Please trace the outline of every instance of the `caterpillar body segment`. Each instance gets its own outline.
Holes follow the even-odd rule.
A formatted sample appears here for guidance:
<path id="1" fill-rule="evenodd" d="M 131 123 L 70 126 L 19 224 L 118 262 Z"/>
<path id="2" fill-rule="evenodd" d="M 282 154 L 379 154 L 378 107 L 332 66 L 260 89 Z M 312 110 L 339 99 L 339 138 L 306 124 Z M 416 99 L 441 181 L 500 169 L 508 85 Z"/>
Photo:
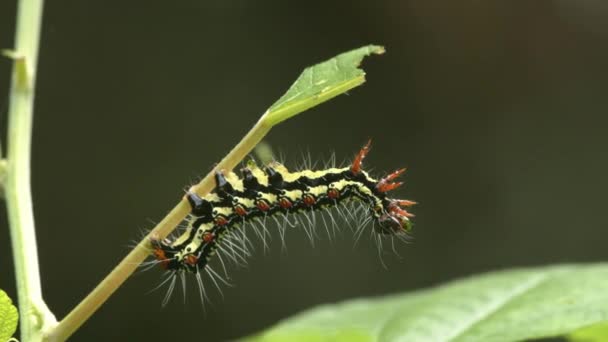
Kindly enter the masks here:
<path id="1" fill-rule="evenodd" d="M 239 233 L 245 234 L 250 226 L 246 223 L 263 220 L 269 217 L 287 219 L 292 214 L 312 212 L 338 206 L 347 201 L 360 201 L 365 207 L 374 226 L 375 232 L 382 235 L 407 235 L 411 230 L 412 225 L 410 219 L 413 215 L 406 210 L 415 203 L 414 201 L 389 198 L 386 193 L 400 186 L 403 182 L 394 182 L 406 169 L 400 169 L 380 179 L 372 178 L 362 167 L 363 160 L 370 150 L 370 141 L 355 156 L 351 165 L 347 167 L 291 172 L 282 164 L 274 162 L 262 168 L 250 163 L 241 170 L 241 178 L 232 172 L 225 173 L 218 170 L 215 177 L 216 187 L 214 191 L 203 197 L 191 192 L 187 193 L 186 197 L 192 208 L 187 227 L 183 234 L 174 240 L 152 240 L 153 256 L 162 267 L 175 273 L 180 272 L 198 273 L 208 267 L 209 260 L 221 247 L 227 237 Z"/>

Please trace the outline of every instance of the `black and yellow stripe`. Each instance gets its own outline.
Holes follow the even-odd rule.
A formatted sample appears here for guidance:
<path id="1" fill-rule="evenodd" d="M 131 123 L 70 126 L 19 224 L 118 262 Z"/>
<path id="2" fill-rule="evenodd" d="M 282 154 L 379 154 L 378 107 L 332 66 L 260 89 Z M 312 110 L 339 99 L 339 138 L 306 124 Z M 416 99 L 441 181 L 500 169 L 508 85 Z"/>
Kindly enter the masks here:
<path id="1" fill-rule="evenodd" d="M 186 194 L 192 210 L 186 231 L 173 242 L 153 241 L 154 254 L 159 262 L 167 269 L 177 271 L 182 270 L 195 273 L 205 268 L 209 260 L 214 254 L 226 236 L 231 233 L 232 228 L 257 218 L 263 218 L 280 213 L 287 215 L 293 213 L 319 210 L 338 205 L 345 201 L 358 200 L 365 204 L 371 216 L 378 224 L 377 232 L 383 234 L 407 234 L 411 229 L 410 214 L 403 208 L 415 204 L 411 201 L 392 199 L 386 196 L 387 192 L 402 184 L 391 182 L 405 170 L 399 170 L 379 180 L 373 178 L 361 169 L 362 161 L 369 150 L 369 143 L 357 155 L 351 166 L 342 168 L 331 168 L 323 170 L 303 170 L 296 172 L 291 172 L 281 164 L 275 162 L 262 168 L 250 164 L 241 170 L 242 178 L 233 173 L 216 173 L 216 189 L 202 198 L 192 193 Z"/>

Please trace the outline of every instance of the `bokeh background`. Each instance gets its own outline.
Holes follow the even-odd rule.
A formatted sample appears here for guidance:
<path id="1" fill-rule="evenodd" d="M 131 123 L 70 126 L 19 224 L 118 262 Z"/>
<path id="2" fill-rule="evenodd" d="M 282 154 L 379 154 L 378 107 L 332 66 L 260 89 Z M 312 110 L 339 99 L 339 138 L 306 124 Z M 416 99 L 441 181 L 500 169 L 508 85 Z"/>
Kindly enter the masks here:
<path id="1" fill-rule="evenodd" d="M 128 251 L 131 241 L 158 222 L 183 194 L 183 189 L 204 174 L 241 138 L 264 110 L 283 94 L 304 68 L 350 49 L 371 43 L 386 45 L 387 54 L 366 59 L 367 84 L 276 127 L 266 139 L 292 166 L 301 161 L 302 150 L 323 161 L 334 150 L 339 159 L 349 159 L 370 136 L 374 139 L 374 150 L 366 161 L 379 174 L 407 165 L 406 186 L 398 195 L 418 201 L 414 244 L 396 246 L 401 258 L 387 249 L 382 264 L 372 241 L 365 239 L 355 246 L 349 229 L 331 243 L 322 235 L 313 249 L 300 229 L 288 233 L 286 254 L 277 242 L 264 254 L 260 242 L 248 268 L 229 267 L 234 287 L 224 289 L 225 299 L 212 290 L 212 304 L 203 312 L 192 281 L 186 304 L 178 292 L 168 307 L 160 307 L 164 290 L 149 292 L 160 282 L 160 269 L 135 275 L 72 338 L 76 341 L 112 341 L 179 340 L 194 336 L 205 341 L 225 340 L 250 334 L 304 309 L 351 298 L 415 290 L 476 273 L 513 267 L 606 260 L 608 171 L 606 116 L 608 105 L 608 4 L 603 0 L 515 1 L 199 1 L 58 1 L 46 3 L 39 67 L 33 151 L 33 188 L 44 296 L 57 317 L 62 317 L 99 282 Z M 0 287 L 16 298 L 5 213 L 0 214 Z M 0 47 L 12 47 L 16 0 L 0 0 Z M 8 94 L 10 62 L 0 60 L 0 94 Z M 3 96 L 0 124 L 5 137 L 7 98 Z"/>

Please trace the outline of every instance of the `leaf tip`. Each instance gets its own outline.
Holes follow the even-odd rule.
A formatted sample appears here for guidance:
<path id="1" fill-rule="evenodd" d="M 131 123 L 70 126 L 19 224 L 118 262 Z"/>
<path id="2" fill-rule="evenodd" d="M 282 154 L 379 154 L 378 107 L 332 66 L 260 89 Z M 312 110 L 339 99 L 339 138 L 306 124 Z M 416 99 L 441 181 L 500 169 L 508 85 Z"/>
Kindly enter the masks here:
<path id="1" fill-rule="evenodd" d="M 386 51 L 385 47 L 381 45 L 370 45 L 371 50 L 372 48 L 372 53 L 380 55 L 385 53 Z"/>

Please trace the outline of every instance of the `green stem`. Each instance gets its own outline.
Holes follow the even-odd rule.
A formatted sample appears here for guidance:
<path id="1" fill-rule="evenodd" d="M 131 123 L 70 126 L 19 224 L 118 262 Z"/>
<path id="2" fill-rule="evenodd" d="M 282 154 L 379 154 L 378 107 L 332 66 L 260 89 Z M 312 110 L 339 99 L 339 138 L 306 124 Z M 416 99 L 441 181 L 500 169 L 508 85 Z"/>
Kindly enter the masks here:
<path id="1" fill-rule="evenodd" d="M 42 331 L 57 323 L 55 318 L 43 301 L 41 289 L 30 184 L 30 160 L 34 97 L 34 90 L 43 0 L 20 0 L 18 9 L 15 45 L 15 53 L 19 58 L 14 59 L 8 119 L 7 155 L 5 192 L 14 259 L 20 317 L 21 341 L 41 341 Z"/>
<path id="2" fill-rule="evenodd" d="M 63 341 L 70 337 L 114 292 L 137 268 L 140 263 L 150 255 L 150 246 L 149 242 L 151 237 L 164 238 L 186 217 L 190 210 L 188 202 L 183 198 L 160 223 L 120 262 L 108 276 L 55 327 L 47 332 L 45 341 Z M 203 197 L 215 187 L 214 175 L 216 170 L 232 170 L 257 144 L 268 132 L 272 126 L 268 122 L 266 112 L 248 133 L 201 182 L 190 189 Z"/>

